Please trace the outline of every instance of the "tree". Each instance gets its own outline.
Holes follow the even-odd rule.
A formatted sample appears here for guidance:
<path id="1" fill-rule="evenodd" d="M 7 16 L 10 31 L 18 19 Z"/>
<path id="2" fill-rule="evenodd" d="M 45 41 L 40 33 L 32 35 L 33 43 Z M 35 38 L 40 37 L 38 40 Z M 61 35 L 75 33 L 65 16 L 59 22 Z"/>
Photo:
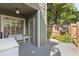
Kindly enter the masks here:
<path id="1" fill-rule="evenodd" d="M 48 24 L 64 24 L 64 23 L 67 23 L 68 24 L 72 22 L 76 22 L 77 18 L 79 16 L 79 14 L 77 14 L 77 11 L 75 7 L 74 4 L 71 4 L 71 3 L 60 3 L 58 4 L 58 3 L 49 3 L 47 4 L 47 12 L 48 14 L 47 14 L 47 17 L 48 17 Z M 78 15 L 78 16 L 77 16 Z"/>

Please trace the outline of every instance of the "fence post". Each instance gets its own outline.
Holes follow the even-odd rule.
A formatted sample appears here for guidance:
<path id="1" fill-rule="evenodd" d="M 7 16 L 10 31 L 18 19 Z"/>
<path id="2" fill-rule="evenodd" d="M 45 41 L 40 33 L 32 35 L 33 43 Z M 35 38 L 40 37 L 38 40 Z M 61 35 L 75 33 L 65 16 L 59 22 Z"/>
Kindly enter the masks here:
<path id="1" fill-rule="evenodd" d="M 76 25 L 77 26 L 76 29 L 77 41 L 76 42 L 78 49 L 79 47 L 79 22 L 77 22 Z"/>

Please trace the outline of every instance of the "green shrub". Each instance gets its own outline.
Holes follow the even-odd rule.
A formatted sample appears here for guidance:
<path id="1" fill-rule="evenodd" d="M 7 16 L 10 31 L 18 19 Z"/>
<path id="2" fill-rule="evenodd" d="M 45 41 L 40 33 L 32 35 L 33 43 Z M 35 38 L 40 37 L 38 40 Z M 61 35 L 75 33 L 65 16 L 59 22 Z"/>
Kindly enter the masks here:
<path id="1" fill-rule="evenodd" d="M 50 38 L 51 37 L 51 33 L 47 33 L 47 38 Z"/>
<path id="2" fill-rule="evenodd" d="M 47 33 L 47 37 L 50 38 L 58 40 L 60 42 L 70 43 L 71 41 L 70 37 L 68 36 L 70 35 L 64 34 L 64 35 L 53 33 L 54 34 L 50 33 Z"/>
<path id="3" fill-rule="evenodd" d="M 61 35 L 59 36 L 58 36 L 57 40 L 61 41 L 59 42 L 63 42 L 67 43 L 71 42 L 71 40 L 69 36 L 67 35 Z"/>
<path id="4" fill-rule="evenodd" d="M 50 38 L 58 40 L 58 41 L 67 43 L 71 42 L 71 40 L 69 36 L 70 35 L 63 35 L 57 34 L 59 35 L 55 34 L 51 34 L 51 37 Z"/>
<path id="5" fill-rule="evenodd" d="M 57 35 L 52 35 L 51 38 L 56 39 L 57 37 Z"/>

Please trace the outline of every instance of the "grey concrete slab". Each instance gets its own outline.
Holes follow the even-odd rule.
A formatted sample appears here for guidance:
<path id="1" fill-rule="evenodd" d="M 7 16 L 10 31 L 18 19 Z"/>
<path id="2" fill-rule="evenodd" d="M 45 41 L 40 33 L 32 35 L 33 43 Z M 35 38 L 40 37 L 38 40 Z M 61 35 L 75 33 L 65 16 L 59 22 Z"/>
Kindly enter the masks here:
<path id="1" fill-rule="evenodd" d="M 73 43 L 62 43 L 60 42 L 59 44 L 54 47 L 58 48 L 61 52 L 61 56 L 79 56 L 79 49 L 77 48 L 76 47 Z"/>
<path id="2" fill-rule="evenodd" d="M 66 43 L 58 42 L 58 43 L 54 41 L 55 42 L 51 41 L 48 41 L 48 44 L 40 47 L 40 48 L 37 47 L 27 42 L 24 44 L 20 44 L 19 49 L 19 56 L 79 56 L 79 49 L 75 47 L 73 43 Z"/>
<path id="3" fill-rule="evenodd" d="M 52 42 L 54 43 L 48 42 L 48 44 L 43 46 L 42 46 L 39 48 L 27 42 L 25 43 L 27 44 L 20 44 L 19 49 L 19 56 L 50 56 L 50 52 L 51 52 L 53 46 L 57 44 L 57 43 Z"/>

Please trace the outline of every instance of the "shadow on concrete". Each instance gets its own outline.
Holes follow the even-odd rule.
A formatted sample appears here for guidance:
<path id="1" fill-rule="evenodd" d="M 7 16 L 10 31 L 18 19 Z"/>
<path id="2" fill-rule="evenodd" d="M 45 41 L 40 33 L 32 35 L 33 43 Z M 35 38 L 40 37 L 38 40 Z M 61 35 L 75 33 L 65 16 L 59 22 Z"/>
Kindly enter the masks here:
<path id="1" fill-rule="evenodd" d="M 53 47 L 59 44 L 60 43 L 48 40 L 48 45 L 52 47 L 51 48 L 50 56 L 61 56 L 61 53 L 57 47 Z"/>
<path id="2" fill-rule="evenodd" d="M 60 43 L 52 42 L 48 41 L 47 45 L 42 46 L 39 48 L 27 42 L 25 43 L 27 44 L 20 44 L 19 49 L 19 56 L 60 56 L 61 54 L 61 53 L 58 48 L 54 47 L 56 45 Z"/>
<path id="3" fill-rule="evenodd" d="M 61 53 L 58 48 L 54 47 L 51 49 L 50 56 L 61 56 Z"/>

